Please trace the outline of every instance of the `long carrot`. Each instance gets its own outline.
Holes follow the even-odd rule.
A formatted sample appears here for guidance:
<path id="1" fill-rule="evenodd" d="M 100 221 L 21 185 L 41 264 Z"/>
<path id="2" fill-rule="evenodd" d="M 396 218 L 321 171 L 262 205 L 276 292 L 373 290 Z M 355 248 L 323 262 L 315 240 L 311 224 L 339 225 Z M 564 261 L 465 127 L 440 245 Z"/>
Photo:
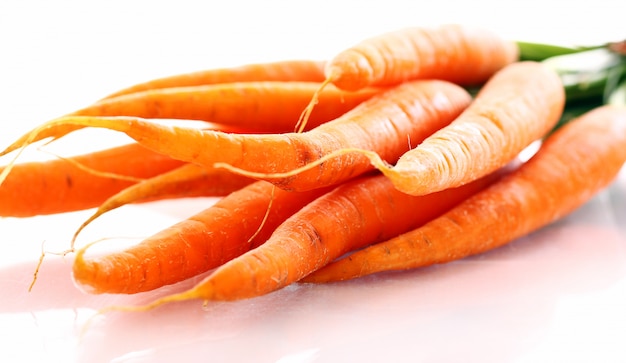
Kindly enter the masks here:
<path id="1" fill-rule="evenodd" d="M 471 26 L 456 24 L 446 24 L 436 27 L 415 27 L 405 28 L 368 38 L 340 52 L 326 64 L 325 71 L 326 79 L 303 113 L 299 123 L 303 126 L 308 122 L 309 115 L 317 101 L 317 97 L 328 84 L 332 84 L 341 89 L 356 90 L 366 87 L 395 85 L 409 80 L 422 79 L 440 79 L 467 86 L 481 84 L 503 67 L 518 60 L 519 51 L 516 43 L 502 38 L 497 34 L 489 30 Z"/>
<path id="2" fill-rule="evenodd" d="M 142 179 L 154 176 L 181 166 L 184 162 L 153 152 L 138 144 L 134 143 L 69 158 L 15 164 L 0 188 L 0 216 L 26 217 L 85 209 L 95 207 L 107 198 Z M 101 175 L 105 172 L 130 177 L 125 179 L 121 177 Z M 99 174 L 78 166 L 78 165 L 97 170 Z"/>
<path id="3" fill-rule="evenodd" d="M 298 118 L 319 86 L 318 82 L 242 82 L 148 90 L 106 99 L 71 113 L 65 116 L 126 116 L 155 119 L 199 120 L 219 125 L 220 130 L 240 133 L 242 129 L 252 133 L 280 133 L 294 131 Z M 357 92 L 349 92 L 332 88 L 319 99 L 318 106 L 311 115 L 309 129 L 338 117 L 374 95 L 380 93 L 383 89 L 373 88 L 364 89 Z M 49 128 L 39 134 L 32 142 L 49 138 L 59 138 L 69 133 L 84 127 L 80 125 L 59 125 Z M 23 135 L 1 153 L 5 154 L 20 147 L 27 136 Z"/>
<path id="4" fill-rule="evenodd" d="M 440 217 L 415 230 L 356 252 L 317 271 L 302 280 L 306 282 L 325 282 L 350 279 L 383 271 L 410 269 L 454 260 L 493 249 L 528 234 L 569 214 L 612 182 L 626 161 L 626 108 L 603 106 L 591 111 L 565 125 L 549 137 L 534 156 L 524 166 L 468 199 Z"/>
<path id="5" fill-rule="evenodd" d="M 91 293 L 134 293 L 151 290 L 166 285 L 175 283 L 209 270 L 263 243 L 275 228 L 279 224 L 307 203 L 326 192 L 329 188 L 321 188 L 311 191 L 299 193 L 289 192 L 274 188 L 270 183 L 259 181 L 228 195 L 209 208 L 146 239 L 139 244 L 123 251 L 89 259 L 84 258 L 85 248 L 79 250 L 76 254 L 73 267 L 73 277 L 81 288 Z M 270 202 L 274 204 L 264 220 Z M 258 230 L 262 223 L 262 229 Z"/>
<path id="6" fill-rule="evenodd" d="M 98 208 L 77 230 L 72 241 L 71 251 L 74 249 L 74 242 L 78 234 L 89 224 L 103 214 L 127 204 L 162 199 L 201 196 L 225 196 L 250 184 L 254 180 L 217 169 L 209 169 L 193 164 L 185 164 L 177 168 L 163 173 L 137 183 L 122 190 L 101 203 Z"/>
<path id="7" fill-rule="evenodd" d="M 242 168 L 265 173 L 289 171 L 308 164 L 335 150 L 350 147 L 367 149 L 377 153 L 385 160 L 393 162 L 411 147 L 410 143 L 418 143 L 438 129 L 448 124 L 464 110 L 472 99 L 462 87 L 444 81 L 430 80 L 405 83 L 373 97 L 336 119 L 303 133 L 294 133 L 263 135 L 250 135 L 232 134 L 162 125 L 135 118 L 113 118 L 78 116 L 62 118 L 45 124 L 32 131 L 28 137 L 32 139 L 47 128 L 65 124 L 106 128 L 123 132 L 148 148 L 175 158 L 210 167 L 219 162 L 231 164 Z M 315 169 L 287 178 L 271 181 L 283 189 L 302 190 L 333 184 L 356 176 L 373 168 L 366 156 L 356 154 L 347 154 L 327 162 Z"/>
<path id="8" fill-rule="evenodd" d="M 234 67 L 217 68 L 179 74 L 158 78 L 130 86 L 110 94 L 106 98 L 111 98 L 127 94 L 149 90 L 176 87 L 182 87 L 235 82 L 278 81 L 291 81 L 320 82 L 324 80 L 324 66 L 325 62 L 312 60 L 295 60 L 283 60 L 274 62 L 246 64 Z"/>
<path id="9" fill-rule="evenodd" d="M 241 168 L 227 167 L 233 171 L 250 177 L 269 180 L 293 176 L 339 157 L 352 153 L 367 156 L 375 167 L 392 180 L 397 189 L 412 195 L 421 195 L 461 185 L 494 171 L 507 163 L 533 142 L 543 138 L 557 123 L 564 109 L 565 99 L 563 87 L 559 77 L 554 71 L 537 62 L 528 61 L 511 64 L 499 71 L 482 87 L 470 106 L 450 124 L 432 134 L 416 147 L 408 151 L 400 157 L 395 165 L 391 165 L 374 152 L 349 148 L 331 153 L 305 167 L 290 172 L 267 175 L 245 171 Z"/>
<path id="10" fill-rule="evenodd" d="M 454 24 L 446 24 L 435 27 L 415 27 L 401 29 L 370 38 L 340 52 L 326 64 L 325 73 L 327 79 L 339 88 L 350 90 L 354 90 L 369 86 L 389 86 L 413 79 L 423 79 L 432 78 L 441 79 L 463 85 L 477 85 L 484 82 L 500 69 L 518 59 L 519 52 L 515 42 L 503 39 L 496 33 L 488 30 L 466 25 Z"/>

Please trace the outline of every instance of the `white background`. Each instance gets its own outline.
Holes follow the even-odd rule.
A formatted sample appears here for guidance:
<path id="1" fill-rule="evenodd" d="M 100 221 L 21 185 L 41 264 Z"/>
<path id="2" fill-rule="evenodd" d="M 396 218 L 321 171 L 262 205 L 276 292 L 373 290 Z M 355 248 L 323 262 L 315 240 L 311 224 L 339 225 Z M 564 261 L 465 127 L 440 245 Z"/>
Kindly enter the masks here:
<path id="1" fill-rule="evenodd" d="M 73 287 L 69 274 L 72 258 L 48 257 L 33 292 L 26 292 L 43 241 L 50 250 L 62 250 L 76 227 L 90 213 L 80 212 L 24 219 L 0 218 L 0 361 L 126 362 L 219 361 L 291 362 L 378 361 L 550 362 L 624 361 L 622 344 L 626 336 L 626 231 L 621 224 L 626 217 L 626 180 L 622 178 L 573 215 L 548 228 L 488 254 L 450 264 L 410 272 L 375 276 L 352 282 L 320 286 L 294 286 L 264 297 L 235 303 L 213 304 L 203 310 L 197 302 L 175 304 L 146 314 L 114 314 L 95 321 L 80 340 L 79 329 L 95 308 L 112 303 L 139 303 L 190 286 L 192 281 L 155 292 L 129 297 L 84 295 Z M 512 39 L 582 45 L 626 38 L 622 8 L 614 1 L 332 1 L 144 1 L 4 1 L 0 2 L 0 143 L 2 147 L 35 125 L 88 104 L 116 90 L 152 78 L 201 69 L 293 58 L 327 59 L 340 50 L 366 37 L 405 26 L 453 23 L 479 24 Z M 125 207 L 102 218 L 85 231 L 84 240 L 109 236 L 146 236 L 206 207 L 212 200 L 200 199 Z M 56 148 L 73 154 L 124 140 L 118 135 L 88 134 L 84 137 L 69 137 Z M 49 157 L 32 152 L 24 157 L 37 158 Z"/>

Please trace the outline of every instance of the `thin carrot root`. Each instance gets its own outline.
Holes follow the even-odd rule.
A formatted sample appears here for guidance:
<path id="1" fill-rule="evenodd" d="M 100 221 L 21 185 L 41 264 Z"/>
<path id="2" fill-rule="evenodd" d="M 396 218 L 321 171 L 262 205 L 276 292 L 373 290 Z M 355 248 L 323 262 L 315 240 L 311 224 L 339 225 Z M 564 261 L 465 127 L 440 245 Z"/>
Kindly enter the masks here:
<path id="1" fill-rule="evenodd" d="M 314 93 L 310 101 L 305 108 L 298 120 L 295 127 L 295 132 L 300 133 L 304 131 L 314 107 L 319 101 L 319 97 L 321 93 L 326 87 L 326 86 L 332 82 L 332 79 L 329 78 L 322 82 L 320 86 Z"/>
<path id="2" fill-rule="evenodd" d="M 369 150 L 354 148 L 344 148 L 330 153 L 301 167 L 293 169 L 288 171 L 271 173 L 256 172 L 243 169 L 224 162 L 217 162 L 212 165 L 217 169 L 224 169 L 232 173 L 259 180 L 264 180 L 272 182 L 274 179 L 278 180 L 292 177 L 315 168 L 335 158 L 352 153 L 359 154 L 368 158 L 372 166 L 384 173 L 392 171 L 392 165 L 383 160 L 376 152 Z"/>

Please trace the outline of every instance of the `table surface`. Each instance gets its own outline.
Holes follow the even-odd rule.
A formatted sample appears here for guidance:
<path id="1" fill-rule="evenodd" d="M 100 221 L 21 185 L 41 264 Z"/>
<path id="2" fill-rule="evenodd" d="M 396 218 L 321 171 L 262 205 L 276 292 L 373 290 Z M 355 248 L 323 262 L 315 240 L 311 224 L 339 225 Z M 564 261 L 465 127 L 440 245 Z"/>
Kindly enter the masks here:
<path id="1" fill-rule="evenodd" d="M 543 362 L 624 361 L 622 343 L 626 337 L 626 178 L 624 172 L 615 183 L 571 215 L 558 222 L 496 250 L 456 262 L 405 272 L 380 274 L 348 282 L 320 285 L 294 285 L 261 298 L 203 306 L 197 301 L 173 304 L 145 313 L 118 313 L 97 317 L 83 330 L 97 308 L 112 304 L 139 304 L 191 286 L 198 278 L 151 292 L 131 296 L 87 295 L 75 288 L 70 277 L 72 257 L 49 256 L 45 259 L 32 292 L 27 292 L 43 242 L 47 250 L 63 250 L 74 230 L 92 211 L 84 211 L 29 218 L 0 218 L 4 249 L 0 257 L 0 360 L 16 362 L 159 362 L 184 361 L 331 362 L 353 359 L 368 362 L 388 361 Z M 490 2 L 440 1 L 421 5 L 403 1 L 265 1 L 257 3 L 238 1 L 211 7 L 198 2 L 183 0 L 167 5 L 160 2 L 78 1 L 35 2 L 10 0 L 0 3 L 0 94 L 1 146 L 39 123 L 78 108 L 120 88 L 152 78 L 194 70 L 282 59 L 328 59 L 337 51 L 365 37 L 406 26 L 457 22 L 484 25 L 512 39 L 571 44 L 592 44 L 623 38 L 622 15 L 611 1 L 595 1 L 591 7 L 578 2 L 499 2 L 498 9 Z M 206 207 L 216 199 L 200 198 L 126 206 L 101 218 L 85 231 L 80 243 L 106 236 L 147 236 Z M 69 138 L 49 148 L 55 152 L 83 152 L 127 140 L 118 134 L 99 134 Z M 47 158 L 51 155 L 30 150 L 22 158 Z"/>

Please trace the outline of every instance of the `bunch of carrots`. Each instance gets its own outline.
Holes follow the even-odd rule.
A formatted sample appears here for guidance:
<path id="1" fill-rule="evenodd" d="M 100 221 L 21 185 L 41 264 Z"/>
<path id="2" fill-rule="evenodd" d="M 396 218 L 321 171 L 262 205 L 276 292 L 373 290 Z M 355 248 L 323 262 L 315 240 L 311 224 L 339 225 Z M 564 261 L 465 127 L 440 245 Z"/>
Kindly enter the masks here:
<path id="1" fill-rule="evenodd" d="M 351 279 L 383 271 L 410 269 L 459 259 L 499 247 L 566 216 L 613 182 L 626 161 L 626 63 L 623 43 L 609 43 L 592 47 L 570 47 L 510 41 L 486 29 L 452 24 L 435 27 L 407 28 L 365 39 L 327 61 L 293 60 L 208 70 L 157 79 L 125 88 L 82 108 L 37 126 L 0 152 L 0 156 L 15 153 L 14 159 L 0 170 L 0 216 L 24 217 L 94 208 L 94 214 L 78 227 L 66 253 L 74 253 L 73 278 L 79 288 L 91 293 L 136 293 L 155 289 L 213 270 L 194 288 L 158 300 L 147 306 L 125 308 L 143 310 L 168 302 L 190 299 L 233 300 L 260 296 L 294 283 L 319 283 Z M 77 235 L 98 217 L 125 204 L 192 196 L 213 196 L 221 198 L 205 210 L 121 251 L 90 257 L 84 255 L 90 244 L 76 248 Z M 19 154 L 25 147 L 46 140 L 50 142 L 86 127 L 112 129 L 132 137 L 134 143 L 83 155 L 35 163 L 18 163 Z M 203 128 L 167 124 L 170 119 L 203 121 Z M 537 151 L 529 158 L 520 158 L 521 152 L 538 143 Z M 589 68 L 570 62 L 585 57 Z"/>

